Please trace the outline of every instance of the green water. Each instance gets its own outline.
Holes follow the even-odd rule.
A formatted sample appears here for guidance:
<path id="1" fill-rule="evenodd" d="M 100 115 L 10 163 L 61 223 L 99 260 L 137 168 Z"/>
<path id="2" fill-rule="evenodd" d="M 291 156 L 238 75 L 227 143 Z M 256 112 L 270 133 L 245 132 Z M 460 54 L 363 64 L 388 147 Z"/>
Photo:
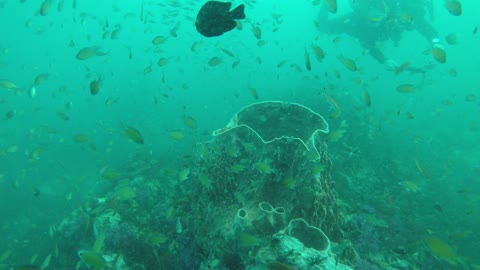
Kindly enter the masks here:
<path id="1" fill-rule="evenodd" d="M 404 31 L 397 45 L 388 38 L 376 45 L 387 57 L 399 65 L 408 62 L 417 72 L 391 70 L 375 60 L 353 34 L 334 34 L 319 30 L 314 24 L 324 20 L 317 1 L 245 1 L 246 19 L 241 21 L 242 27 L 215 38 L 205 38 L 195 31 L 194 19 L 203 1 L 89 1 L 54 0 L 44 16 L 39 14 L 42 0 L 17 1 L 3 0 L 0 4 L 0 80 L 12 82 L 17 86 L 0 88 L 0 224 L 2 235 L 0 246 L 0 269 L 31 263 L 40 266 L 48 254 L 53 254 L 48 269 L 73 269 L 78 261 L 76 250 L 92 248 L 94 240 L 90 221 L 86 222 L 84 239 L 68 239 L 60 230 L 62 222 L 96 198 L 108 197 L 119 186 L 139 176 L 148 180 L 127 184 L 138 192 L 138 185 L 148 183 L 168 191 L 168 199 L 153 193 L 155 204 L 164 201 L 174 204 L 185 191 L 175 187 L 178 172 L 193 166 L 197 144 L 212 139 L 211 132 L 226 125 L 236 112 L 253 102 L 279 100 L 303 104 L 328 119 L 331 134 L 344 135 L 327 139 L 328 153 L 333 164 L 331 173 L 344 217 L 345 238 L 354 245 L 362 259 L 381 269 L 394 269 L 396 259 L 408 262 L 410 269 L 480 269 L 478 255 L 480 216 L 480 146 L 480 87 L 478 79 L 480 33 L 474 33 L 480 6 L 474 0 L 464 0 L 462 16 L 452 16 L 440 1 L 434 3 L 433 17 L 426 20 L 438 31 L 438 38 L 448 57 L 445 64 L 437 62 L 431 54 L 432 44 L 415 31 Z M 192 269 L 174 260 L 182 252 L 169 247 L 170 239 L 158 249 L 170 263 L 152 263 L 149 269 Z M 454 263 L 436 253 L 425 241 L 430 235 L 440 239 L 455 251 Z M 75 57 L 81 48 L 96 46 L 102 54 L 80 61 Z M 128 126 L 141 132 L 145 144 L 136 144 L 124 132 Z M 338 14 L 329 14 L 329 20 L 350 13 L 349 3 L 338 0 Z M 358 69 L 352 72 L 339 61 L 338 55 L 354 60 Z M 319 46 L 326 53 L 323 61 L 317 61 L 311 46 Z M 414 93 L 399 93 L 396 87 L 403 84 L 415 85 Z M 90 83 L 98 78 L 102 82 L 98 94 L 91 95 Z M 458 44 L 447 44 L 445 35 L 456 33 Z M 166 37 L 163 43 L 155 45 L 151 41 L 158 36 Z M 253 25 L 261 30 L 261 40 L 254 36 Z M 213 56 L 221 59 L 219 65 L 208 65 Z M 150 208 L 131 215 L 150 216 Z M 311 71 L 306 69 L 305 52 L 311 60 Z M 370 107 L 365 102 L 366 92 L 371 97 Z M 78 135 L 86 136 L 83 142 L 73 139 Z M 130 255 L 142 263 L 142 255 Z M 108 178 L 106 171 L 119 173 Z M 234 6 L 245 2 L 235 1 Z"/>

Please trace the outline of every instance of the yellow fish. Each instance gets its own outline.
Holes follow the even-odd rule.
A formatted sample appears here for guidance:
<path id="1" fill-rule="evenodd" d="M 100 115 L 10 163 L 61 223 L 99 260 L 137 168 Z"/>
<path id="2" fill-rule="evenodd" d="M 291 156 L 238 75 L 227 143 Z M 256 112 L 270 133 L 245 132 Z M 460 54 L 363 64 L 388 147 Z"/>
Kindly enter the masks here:
<path id="1" fill-rule="evenodd" d="M 405 190 L 413 192 L 417 192 L 420 191 L 420 187 L 419 189 L 418 185 L 411 181 L 403 181 L 399 183 Z"/>
<path id="2" fill-rule="evenodd" d="M 411 93 L 415 92 L 416 88 L 414 85 L 410 84 L 401 84 L 403 85 L 398 85 L 396 89 L 398 92 L 403 93 Z"/>
<path id="3" fill-rule="evenodd" d="M 449 13 L 455 16 L 460 16 L 462 13 L 462 5 L 460 1 L 458 0 L 446 0 L 445 2 L 445 6 Z"/>
<path id="4" fill-rule="evenodd" d="M 456 266 L 458 258 L 455 252 L 452 247 L 442 240 L 441 239 L 434 236 L 427 236 L 424 240 L 425 243 L 431 254 L 439 259 L 446 261 L 448 263 L 453 266 Z"/>
<path id="5" fill-rule="evenodd" d="M 129 127 L 125 128 L 124 132 L 127 137 L 134 142 L 138 144 L 144 144 L 144 140 L 143 137 L 140 132 L 136 129 L 132 127 Z"/>
<path id="6" fill-rule="evenodd" d="M 445 50 L 439 45 L 437 44 L 433 46 L 432 50 L 432 54 L 433 56 L 436 61 L 443 64 L 446 63 L 446 54 Z"/>
<path id="7" fill-rule="evenodd" d="M 184 133 L 182 131 L 176 130 L 178 131 L 172 131 L 168 132 L 169 137 L 173 139 L 173 140 L 180 141 L 184 139 Z"/>
<path id="8" fill-rule="evenodd" d="M 78 252 L 78 256 L 80 257 L 81 261 L 87 265 L 87 267 L 92 268 L 96 270 L 100 270 L 105 268 L 105 261 L 103 257 L 100 253 L 90 250 L 82 250 Z"/>
<path id="9" fill-rule="evenodd" d="M 328 9 L 331 13 L 336 13 L 337 11 L 337 0 L 325 0 L 325 4 L 327 5 Z"/>

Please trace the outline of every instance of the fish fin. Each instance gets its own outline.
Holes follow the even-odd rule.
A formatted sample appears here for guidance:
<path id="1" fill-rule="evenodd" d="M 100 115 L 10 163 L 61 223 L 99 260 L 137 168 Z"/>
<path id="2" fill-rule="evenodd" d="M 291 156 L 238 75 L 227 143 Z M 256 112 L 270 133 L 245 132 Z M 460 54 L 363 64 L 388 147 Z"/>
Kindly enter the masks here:
<path id="1" fill-rule="evenodd" d="M 244 4 L 242 4 L 240 5 L 230 12 L 232 19 L 245 19 L 244 8 L 245 7 Z"/>

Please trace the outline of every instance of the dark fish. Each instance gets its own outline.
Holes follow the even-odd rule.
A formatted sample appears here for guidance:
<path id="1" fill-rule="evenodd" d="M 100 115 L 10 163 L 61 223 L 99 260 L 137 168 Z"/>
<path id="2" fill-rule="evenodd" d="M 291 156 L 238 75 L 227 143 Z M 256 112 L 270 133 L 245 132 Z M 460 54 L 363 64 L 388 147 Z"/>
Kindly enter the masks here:
<path id="1" fill-rule="evenodd" d="M 230 10 L 232 3 L 228 2 L 209 1 L 204 4 L 197 14 L 195 25 L 198 32 L 207 37 L 219 36 L 226 32 L 230 31 L 234 29 L 236 25 L 235 19 L 245 19 L 244 8 L 243 3 L 231 11 Z"/>

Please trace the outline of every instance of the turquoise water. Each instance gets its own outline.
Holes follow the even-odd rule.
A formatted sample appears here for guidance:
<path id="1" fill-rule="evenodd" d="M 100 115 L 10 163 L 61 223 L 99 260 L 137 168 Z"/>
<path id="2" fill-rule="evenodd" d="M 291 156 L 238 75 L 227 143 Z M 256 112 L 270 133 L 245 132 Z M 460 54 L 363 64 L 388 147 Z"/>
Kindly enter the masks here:
<path id="1" fill-rule="evenodd" d="M 232 116 L 245 106 L 258 101 L 279 100 L 302 104 L 325 117 L 331 129 L 325 139 L 332 164 L 331 173 L 343 222 L 344 240 L 355 247 L 363 263 L 381 269 L 402 269 L 394 262 L 403 261 L 412 269 L 480 269 L 478 254 L 480 211 L 479 85 L 477 76 L 480 59 L 478 51 L 480 33 L 472 32 L 480 22 L 477 17 L 480 6 L 473 1 L 463 1 L 463 15 L 453 17 L 441 2 L 435 3 L 432 24 L 439 34 L 439 43 L 447 54 L 446 64 L 437 62 L 431 54 L 432 44 L 415 31 L 405 31 L 397 45 L 389 39 L 377 44 L 381 51 L 398 66 L 407 63 L 421 72 L 396 71 L 376 61 L 354 36 L 321 32 L 314 24 L 324 20 L 317 1 L 246 1 L 246 19 L 241 21 L 242 30 L 235 29 L 217 38 L 206 38 L 195 32 L 194 21 L 202 1 L 75 1 L 52 0 L 50 8 L 39 14 L 43 1 L 0 1 L 0 81 L 0 179 L 1 217 L 0 270 L 27 263 L 41 266 L 46 257 L 52 255 L 48 269 L 73 269 L 78 261 L 77 250 L 92 248 L 95 238 L 92 225 L 99 215 L 91 212 L 102 198 L 117 198 L 107 206 L 116 211 L 142 205 L 141 210 L 130 212 L 124 226 L 135 226 L 135 241 L 147 242 L 138 252 L 105 248 L 102 252 L 124 254 L 130 267 L 152 261 L 145 269 L 196 269 L 208 254 L 175 237 L 175 221 L 155 220 L 150 212 L 156 207 L 165 213 L 195 195 L 188 192 L 188 181 L 195 180 L 197 144 L 212 139 L 211 132 L 226 125 Z M 70 239 L 64 224 L 79 216 L 83 217 L 81 234 Z M 82 48 L 99 46 L 90 59 L 80 60 L 75 57 Z M 124 132 L 128 126 L 140 132 L 145 144 L 137 144 Z M 187 245 L 197 255 L 191 264 L 178 260 Z M 338 15 L 329 14 L 330 20 L 350 12 L 347 1 L 338 0 Z M 167 240 L 152 243 L 149 239 L 156 225 Z M 338 55 L 354 60 L 358 70 L 352 71 L 339 61 Z M 172 214 L 184 221 L 183 230 L 188 232 L 188 212 Z M 414 85 L 415 91 L 405 94 L 396 90 L 402 84 Z M 319 46 L 325 53 L 323 61 L 317 61 L 312 46 Z M 91 95 L 90 82 L 101 81 L 98 94 Z M 456 33 L 458 44 L 447 44 L 445 36 Z M 178 187 L 179 176 L 186 168 L 192 172 Z M 140 196 L 140 187 L 146 184 L 155 192 Z M 253 25 L 261 30 L 261 40 L 254 36 Z M 306 69 L 305 54 L 311 59 L 311 71 Z M 155 45 L 151 42 L 158 35 L 166 40 Z M 213 57 L 221 59 L 215 66 L 208 63 Z M 160 260 L 154 259 L 152 250 L 160 252 Z M 365 100 L 366 92 L 370 96 L 371 106 Z M 141 223 L 134 216 L 149 220 Z"/>

